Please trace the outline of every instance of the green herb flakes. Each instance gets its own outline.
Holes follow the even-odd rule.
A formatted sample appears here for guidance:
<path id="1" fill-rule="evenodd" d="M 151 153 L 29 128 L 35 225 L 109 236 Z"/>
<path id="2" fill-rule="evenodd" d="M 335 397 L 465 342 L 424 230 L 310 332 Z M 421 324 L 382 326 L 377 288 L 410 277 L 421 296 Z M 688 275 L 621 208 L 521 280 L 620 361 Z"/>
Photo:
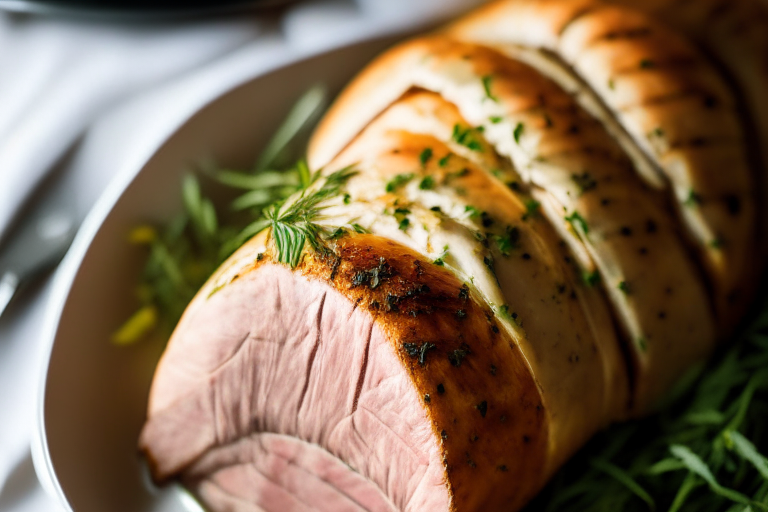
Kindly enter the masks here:
<path id="1" fill-rule="evenodd" d="M 434 189 L 435 185 L 435 181 L 434 177 L 430 175 L 431 176 L 426 176 L 420 181 L 419 185 L 419 189 L 424 190 L 430 190 Z"/>
<path id="2" fill-rule="evenodd" d="M 503 234 L 494 234 L 489 237 L 495 244 L 501 254 L 506 257 L 510 256 L 511 252 L 515 249 L 519 247 L 520 233 L 519 228 L 511 226 L 507 226 Z"/>
<path id="3" fill-rule="evenodd" d="M 540 203 L 534 199 L 530 199 L 525 202 L 526 212 L 522 215 L 522 220 L 528 220 L 529 218 L 533 218 L 537 217 L 539 213 Z"/>
<path id="4" fill-rule="evenodd" d="M 448 256 L 449 252 L 449 246 L 445 245 L 441 254 L 432 262 L 436 265 L 440 266 L 444 266 L 445 264 L 445 258 Z"/>
<path id="5" fill-rule="evenodd" d="M 403 173 L 395 176 L 389 181 L 387 183 L 385 189 L 387 193 L 392 193 L 396 191 L 404 186 L 408 183 L 414 178 L 414 174 L 410 173 Z"/>
<path id="6" fill-rule="evenodd" d="M 471 127 L 463 127 L 458 123 L 454 125 L 452 135 L 452 140 L 461 145 L 464 146 L 473 151 L 482 152 L 483 148 L 478 135 L 478 130 Z"/>
<path id="7" fill-rule="evenodd" d="M 571 177 L 572 181 L 577 185 L 581 194 L 585 194 L 584 193 L 594 189 L 597 187 L 597 182 L 588 171 L 581 174 L 572 174 Z"/>
<path id="8" fill-rule="evenodd" d="M 625 281 L 621 281 L 618 286 L 618 289 L 624 293 L 625 295 L 629 295 L 631 292 L 631 288 L 629 284 Z"/>
<path id="9" fill-rule="evenodd" d="M 701 195 L 692 189 L 689 192 L 687 197 L 684 202 L 684 206 L 693 207 L 700 205 L 703 201 Z"/>
<path id="10" fill-rule="evenodd" d="M 582 271 L 582 279 L 583 283 L 590 287 L 594 287 L 600 283 L 601 279 L 600 273 L 596 270 L 592 272 Z"/>
<path id="11" fill-rule="evenodd" d="M 516 143 L 519 144 L 522 136 L 525 130 L 525 126 L 522 122 L 518 122 L 515 127 L 513 132 L 513 136 Z"/>
<path id="12" fill-rule="evenodd" d="M 432 157 L 433 155 L 433 150 L 430 148 L 426 148 L 420 153 L 419 158 L 420 162 L 422 166 L 426 166 L 426 165 Z"/>
<path id="13" fill-rule="evenodd" d="M 495 102 L 498 102 L 498 98 L 492 94 L 491 88 L 492 89 L 493 75 L 486 75 L 482 77 L 482 83 L 485 94 L 486 99 L 489 99 Z"/>
<path id="14" fill-rule="evenodd" d="M 585 219 L 576 211 L 574 211 L 570 215 L 563 217 L 571 226 L 576 233 L 580 235 L 587 235 L 589 232 L 589 227 Z"/>

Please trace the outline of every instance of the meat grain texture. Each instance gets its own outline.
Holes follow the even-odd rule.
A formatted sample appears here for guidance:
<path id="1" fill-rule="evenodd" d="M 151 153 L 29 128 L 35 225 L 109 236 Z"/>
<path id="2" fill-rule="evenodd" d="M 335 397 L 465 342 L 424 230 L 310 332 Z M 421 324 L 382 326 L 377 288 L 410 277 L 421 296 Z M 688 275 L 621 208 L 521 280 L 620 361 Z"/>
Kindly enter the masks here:
<path id="1" fill-rule="evenodd" d="M 703 360 L 734 330 L 750 304 L 762 269 L 765 187 L 763 150 L 768 144 L 764 90 L 768 87 L 768 7 L 759 0 L 688 2 L 680 9 L 678 0 L 505 0 L 491 4 L 433 34 L 402 44 L 379 57 L 348 86 L 323 120 L 310 143 L 309 162 L 323 177 L 284 208 L 317 191 L 337 170 L 354 169 L 337 194 L 324 198 L 312 220 L 321 231 L 292 267 L 269 229 L 247 242 L 213 276 L 186 310 L 155 373 L 146 421 L 139 443 L 157 482 L 180 479 L 210 511 L 515 511 L 523 507 L 574 452 L 606 425 L 648 413 L 689 366 Z"/>

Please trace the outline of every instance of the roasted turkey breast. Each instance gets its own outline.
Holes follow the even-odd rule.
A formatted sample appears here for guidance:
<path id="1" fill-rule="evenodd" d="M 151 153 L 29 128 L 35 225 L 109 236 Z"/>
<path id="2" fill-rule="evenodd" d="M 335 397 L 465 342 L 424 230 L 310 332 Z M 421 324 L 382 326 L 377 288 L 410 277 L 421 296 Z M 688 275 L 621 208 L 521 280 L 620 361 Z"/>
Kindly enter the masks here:
<path id="1" fill-rule="evenodd" d="M 608 424 L 649 413 L 685 370 L 705 359 L 738 324 L 752 300 L 760 271 L 761 167 L 755 140 L 766 144 L 765 117 L 756 88 L 768 86 L 763 74 L 746 71 L 763 53 L 760 36 L 735 37 L 721 44 L 708 36 L 696 9 L 672 14 L 673 0 L 657 0 L 631 8 L 632 0 L 501 0 L 431 35 L 405 43 L 380 56 L 349 85 L 322 121 L 309 145 L 308 160 L 320 179 L 272 211 L 270 228 L 248 241 L 211 278 L 185 312 L 155 373 L 147 419 L 139 443 L 157 482 L 179 479 L 212 511 L 513 511 L 521 509 L 580 446 Z M 731 57 L 736 47 L 752 48 L 740 63 L 717 62 Z M 754 104 L 754 118 L 745 120 L 745 106 Z M 751 2 L 740 0 L 735 16 Z"/>

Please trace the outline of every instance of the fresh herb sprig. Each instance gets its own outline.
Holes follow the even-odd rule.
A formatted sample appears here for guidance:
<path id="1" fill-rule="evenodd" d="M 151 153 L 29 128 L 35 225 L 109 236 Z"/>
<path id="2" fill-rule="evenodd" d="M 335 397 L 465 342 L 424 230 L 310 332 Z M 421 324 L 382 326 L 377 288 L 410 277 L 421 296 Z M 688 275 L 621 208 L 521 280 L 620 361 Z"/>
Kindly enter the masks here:
<path id="1" fill-rule="evenodd" d="M 527 510 L 550 512 L 657 511 L 680 512 L 756 512 L 768 509 L 768 460 L 763 454 L 768 451 L 768 311 L 768 304 L 738 342 L 706 366 L 692 370 L 670 394 L 659 414 L 647 419 L 614 426 L 598 436 L 567 464 Z"/>
<path id="2" fill-rule="evenodd" d="M 244 190 L 245 193 L 234 199 L 229 210 L 216 209 L 213 202 L 203 194 L 199 178 L 191 174 L 185 177 L 182 184 L 183 212 L 163 228 L 152 225 L 139 225 L 129 233 L 129 242 L 148 248 L 148 258 L 136 292 L 140 307 L 112 336 L 113 343 L 130 346 L 160 328 L 169 333 L 177 323 L 186 307 L 208 278 L 231 253 L 261 229 L 259 224 L 266 221 L 264 215 L 266 206 L 285 200 L 292 195 L 311 186 L 319 175 L 311 172 L 303 159 L 292 165 L 304 150 L 308 134 L 327 104 L 327 95 L 323 87 L 313 87 L 297 101 L 250 171 L 235 171 L 227 169 L 216 169 L 201 173 L 201 178 L 220 183 L 229 190 Z"/>
<path id="3" fill-rule="evenodd" d="M 293 267 L 297 266 L 307 242 L 316 250 L 321 250 L 324 242 L 321 235 L 329 236 L 328 230 L 317 223 L 328 200 L 340 194 L 342 188 L 350 178 L 358 173 L 350 166 L 334 172 L 324 179 L 321 186 L 314 190 L 306 190 L 294 201 L 287 204 L 279 203 L 268 208 L 265 212 L 265 218 L 255 222 L 250 230 L 255 234 L 269 227 L 277 249 L 278 261 Z"/>

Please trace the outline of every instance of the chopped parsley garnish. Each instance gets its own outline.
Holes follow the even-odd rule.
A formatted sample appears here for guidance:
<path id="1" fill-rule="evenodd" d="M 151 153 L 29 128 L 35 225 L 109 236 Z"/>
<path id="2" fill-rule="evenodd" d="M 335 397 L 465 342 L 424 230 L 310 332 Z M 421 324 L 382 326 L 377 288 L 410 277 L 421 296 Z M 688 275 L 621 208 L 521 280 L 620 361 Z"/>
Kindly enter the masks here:
<path id="1" fill-rule="evenodd" d="M 391 193 L 396 191 L 404 186 L 411 181 L 414 177 L 414 173 L 402 173 L 395 176 L 389 181 L 387 183 L 385 188 L 386 192 Z"/>
<path id="2" fill-rule="evenodd" d="M 650 132 L 649 136 L 660 138 L 664 136 L 664 132 L 662 128 L 658 127 L 656 128 Z"/>
<path id="3" fill-rule="evenodd" d="M 422 166 L 426 166 L 426 165 L 432 157 L 433 156 L 433 152 L 431 148 L 426 148 L 420 153 L 419 158 L 420 162 Z"/>
<path id="4" fill-rule="evenodd" d="M 576 233 L 586 235 L 589 233 L 589 227 L 585 219 L 575 210 L 571 215 L 565 216 L 564 219 L 569 223 Z"/>
<path id="5" fill-rule="evenodd" d="M 394 215 L 395 218 L 398 222 L 398 228 L 403 231 L 407 231 L 410 226 L 410 220 L 406 217 L 411 213 L 410 209 L 402 207 L 395 208 Z"/>
<path id="6" fill-rule="evenodd" d="M 582 271 L 582 280 L 588 287 L 593 287 L 599 284 L 601 280 L 601 275 L 600 277 L 599 271 L 596 270 L 592 272 Z"/>
<path id="7" fill-rule="evenodd" d="M 491 239 L 495 244 L 500 253 L 504 256 L 509 256 L 514 249 L 519 247 L 520 232 L 517 227 L 507 226 L 504 234 L 500 235 L 497 234 L 491 235 Z"/>
<path id="8" fill-rule="evenodd" d="M 343 197 L 343 202 L 345 205 L 349 205 L 351 202 L 351 198 L 350 194 L 346 193 L 345 193 Z"/>
<path id="9" fill-rule="evenodd" d="M 491 90 L 493 79 L 493 75 L 486 75 L 481 78 L 486 98 L 491 100 L 498 103 L 498 98 L 493 95 Z"/>
<path id="10" fill-rule="evenodd" d="M 524 124 L 522 122 L 518 122 L 515 127 L 513 132 L 513 136 L 516 143 L 519 144 L 522 136 L 524 132 L 525 128 Z"/>
<path id="11" fill-rule="evenodd" d="M 361 234 L 369 234 L 370 232 L 371 231 L 361 226 L 360 224 L 356 223 L 349 224 L 354 230 L 356 233 Z"/>
<path id="12" fill-rule="evenodd" d="M 483 149 L 480 141 L 475 134 L 479 130 L 469 127 L 463 128 L 459 123 L 456 123 L 453 128 L 452 136 L 452 140 L 461 145 L 464 146 L 473 151 L 481 152 Z"/>
<path id="13" fill-rule="evenodd" d="M 595 189 L 597 186 L 597 181 L 593 178 L 589 172 L 585 172 L 581 174 L 572 174 L 571 177 L 572 181 L 579 187 L 580 193 L 584 193 L 591 190 Z"/>
<path id="14" fill-rule="evenodd" d="M 432 262 L 436 265 L 440 266 L 444 266 L 445 262 L 445 258 L 448 256 L 449 250 L 449 246 L 445 245 L 441 254 Z"/>
<path id="15" fill-rule="evenodd" d="M 615 82 L 613 78 L 612 78 L 608 80 L 608 88 L 611 90 L 615 90 Z"/>
<path id="16" fill-rule="evenodd" d="M 533 218 L 538 216 L 540 204 L 536 199 L 530 199 L 525 202 L 526 212 L 522 215 L 522 220 L 528 220 L 529 218 Z"/>
<path id="17" fill-rule="evenodd" d="M 448 153 L 443 157 L 439 159 L 438 163 L 439 167 L 443 168 L 444 167 L 447 165 L 449 160 L 451 156 L 451 153 Z"/>
<path id="18" fill-rule="evenodd" d="M 522 322 L 519 318 L 519 315 L 515 312 L 510 312 L 509 306 L 505 304 L 497 308 L 496 311 L 499 316 L 519 326 L 522 326 Z"/>
<path id="19" fill-rule="evenodd" d="M 434 189 L 435 185 L 435 181 L 434 177 L 430 175 L 431 176 L 426 176 L 421 180 L 419 184 L 419 188 L 422 190 L 430 190 Z"/>
<path id="20" fill-rule="evenodd" d="M 475 207 L 471 205 L 466 205 L 465 208 L 465 212 L 469 213 L 469 218 L 474 219 L 478 218 L 480 216 L 481 212 L 480 210 Z"/>
<path id="21" fill-rule="evenodd" d="M 502 122 L 503 121 L 503 117 L 499 116 L 491 116 L 489 119 L 489 121 L 493 124 L 498 124 Z"/>
<path id="22" fill-rule="evenodd" d="M 631 292 L 631 288 L 627 282 L 625 281 L 621 281 L 618 286 L 618 289 L 622 291 L 625 295 L 629 295 Z"/>
<path id="23" fill-rule="evenodd" d="M 692 207 L 699 205 L 703 202 L 701 195 L 697 193 L 692 189 L 689 192 L 688 196 L 684 202 L 685 206 Z"/>

